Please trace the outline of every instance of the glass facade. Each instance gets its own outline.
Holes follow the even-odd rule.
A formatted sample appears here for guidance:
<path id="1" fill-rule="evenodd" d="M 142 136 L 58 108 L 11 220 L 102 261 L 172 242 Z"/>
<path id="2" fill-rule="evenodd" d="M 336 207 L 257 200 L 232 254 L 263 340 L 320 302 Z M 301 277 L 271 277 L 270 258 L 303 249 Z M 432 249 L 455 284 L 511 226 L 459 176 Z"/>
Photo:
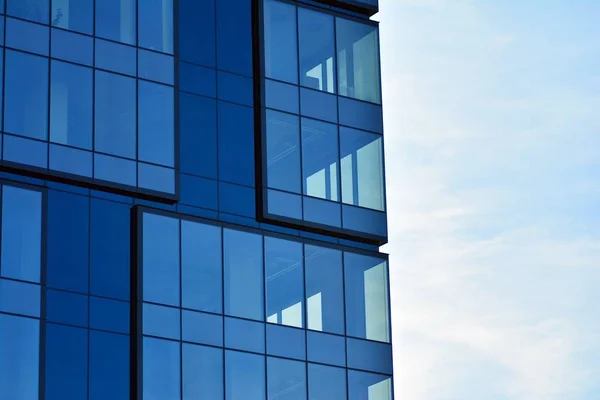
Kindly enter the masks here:
<path id="1" fill-rule="evenodd" d="M 393 399 L 388 260 L 377 248 L 387 241 L 378 33 L 378 25 L 367 18 L 376 10 L 377 2 L 349 0 L 314 2 L 266 0 L 0 0 L 0 325 L 0 399 L 30 400 L 250 400 Z"/>

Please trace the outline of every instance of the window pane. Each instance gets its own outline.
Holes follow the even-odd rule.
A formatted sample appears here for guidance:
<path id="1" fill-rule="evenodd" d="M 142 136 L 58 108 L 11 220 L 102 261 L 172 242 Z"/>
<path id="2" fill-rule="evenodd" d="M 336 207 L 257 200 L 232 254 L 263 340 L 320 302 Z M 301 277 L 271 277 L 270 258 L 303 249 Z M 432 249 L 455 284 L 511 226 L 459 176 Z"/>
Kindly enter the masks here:
<path id="1" fill-rule="evenodd" d="M 129 337 L 124 335 L 119 335 L 90 330 L 89 335 L 90 370 L 89 383 L 90 389 L 89 400 L 129 400 L 129 382 L 130 378 L 129 357 Z"/>
<path id="2" fill-rule="evenodd" d="M 8 18 L 6 21 L 6 46 L 42 55 L 48 56 L 49 48 L 49 27 L 12 18 Z"/>
<path id="3" fill-rule="evenodd" d="M 143 300 L 175 306 L 179 306 L 179 233 L 179 220 L 158 215 L 146 213 L 143 216 Z"/>
<path id="4" fill-rule="evenodd" d="M 303 328 L 304 295 L 303 284 L 303 259 L 301 243 L 273 238 L 265 237 L 265 278 L 267 294 L 267 321 L 273 323 Z"/>
<path id="5" fill-rule="evenodd" d="M 182 340 L 185 341 L 211 345 L 223 347 L 223 317 L 219 315 L 182 310 Z"/>
<path id="6" fill-rule="evenodd" d="M 11 278 L 35 282 L 40 282 L 42 215 L 42 196 L 40 192 L 23 189 L 4 185 L 2 189 L 2 240 L 0 272 L 3 277 Z"/>
<path id="7" fill-rule="evenodd" d="M 47 323 L 46 328 L 45 380 L 45 400 L 80 400 L 87 398 L 88 354 L 88 330 Z"/>
<path id="8" fill-rule="evenodd" d="M 51 22 L 53 26 L 64 28 L 89 34 L 93 33 L 93 0 L 52 0 L 52 18 Z"/>
<path id="9" fill-rule="evenodd" d="M 46 292 L 46 318 L 48 321 L 84 327 L 88 326 L 88 296 L 67 292 L 47 289 Z"/>
<path id="10" fill-rule="evenodd" d="M 46 139 L 48 123 L 47 119 L 48 85 L 48 59 L 19 52 L 6 50 L 5 81 L 5 120 L 4 131 L 39 139 Z"/>
<path id="11" fill-rule="evenodd" d="M 262 239 L 260 235 L 233 230 L 224 229 L 224 238 L 225 314 L 250 319 L 263 320 L 264 316 L 263 303 L 263 260 Z"/>
<path id="12" fill-rule="evenodd" d="M 181 221 L 182 241 L 181 247 L 182 255 L 182 307 L 217 313 L 222 313 L 222 260 L 221 227 L 187 221 Z"/>
<path id="13" fill-rule="evenodd" d="M 391 377 L 356 371 L 348 370 L 348 377 L 349 400 L 392 400 L 392 381 Z"/>
<path id="14" fill-rule="evenodd" d="M 292 83 L 297 83 L 298 79 L 296 25 L 296 7 L 289 4 L 273 0 L 265 0 L 264 7 L 264 33 L 265 71 L 266 77 L 274 79 L 286 81 Z"/>
<path id="15" fill-rule="evenodd" d="M 338 86 L 339 94 L 346 96 L 379 104 L 381 100 L 380 87 L 380 72 L 378 38 L 378 31 L 377 27 L 364 24 L 336 17 L 336 32 L 338 60 Z"/>
<path id="16" fill-rule="evenodd" d="M 138 95 L 139 113 L 139 152 L 138 157 L 140 160 L 172 167 L 174 164 L 174 90 L 172 87 L 143 81 L 139 81 Z"/>
<path id="17" fill-rule="evenodd" d="M 223 350 L 215 348 L 187 344 L 183 344 L 183 400 L 213 399 L 216 400 L 223 399 Z"/>
<path id="18" fill-rule="evenodd" d="M 267 148 L 266 162 L 268 187 L 297 193 L 301 193 L 300 152 L 300 145 L 299 122 L 298 117 L 290 114 L 267 110 L 266 113 L 267 126 L 266 130 Z"/>
<path id="19" fill-rule="evenodd" d="M 304 360 L 306 359 L 306 331 L 301 329 L 294 328 L 272 324 L 266 324 L 267 348 L 267 354 L 289 358 Z"/>
<path id="20" fill-rule="evenodd" d="M 144 400 L 180 400 L 180 342 L 175 342 L 144 337 L 143 342 L 143 396 Z"/>
<path id="21" fill-rule="evenodd" d="M 225 347 L 259 353 L 265 353 L 265 323 L 233 318 L 225 317 Z"/>
<path id="22" fill-rule="evenodd" d="M 390 342 L 389 309 L 389 299 L 387 269 L 387 262 L 381 259 L 357 254 L 344 252 L 345 276 L 346 302 L 347 335 L 361 338 L 386 342 Z"/>
<path id="23" fill-rule="evenodd" d="M 305 246 L 306 277 L 307 325 L 308 329 L 339 334 L 344 334 L 344 322 L 342 254 L 339 250 L 309 245 Z"/>
<path id="24" fill-rule="evenodd" d="M 308 364 L 308 376 L 309 400 L 340 399 L 346 399 L 346 370 L 344 369 L 314 364 Z"/>
<path id="25" fill-rule="evenodd" d="M 268 369 L 267 375 L 268 377 L 268 400 L 306 400 L 306 363 L 269 357 L 267 361 Z"/>
<path id="26" fill-rule="evenodd" d="M 226 351 L 225 359 L 226 373 L 226 400 L 265 400 L 265 365 L 264 356 L 261 356 L 233 351 Z"/>
<path id="27" fill-rule="evenodd" d="M 40 293 L 41 289 L 39 285 L 4 279 L 0 279 L 0 311 L 36 317 L 40 317 L 40 307 L 41 309 Z"/>
<path id="28" fill-rule="evenodd" d="M 129 44 L 136 45 L 136 0 L 102 0 L 96 2 L 96 35 L 102 37 Z"/>
<path id="29" fill-rule="evenodd" d="M 334 76 L 335 60 L 334 26 L 334 20 L 332 16 L 322 13 L 302 8 L 298 8 L 298 12 L 300 67 L 300 75 L 301 85 L 310 88 L 333 93 L 335 92 L 335 80 Z"/>
<path id="30" fill-rule="evenodd" d="M 339 200 L 338 165 L 338 129 L 336 125 L 326 123 L 310 119 L 302 118 L 302 161 L 304 194 L 324 199 L 335 201 Z"/>
<path id="31" fill-rule="evenodd" d="M 10 15 L 34 21 L 41 23 L 48 24 L 49 12 L 49 0 L 7 0 L 7 14 Z"/>
<path id="32" fill-rule="evenodd" d="M 39 334 L 39 321 L 32 319 L 0 314 L 0 370 L 0 399 L 38 400 L 39 396 L 39 345 L 40 341 Z"/>
<path id="33" fill-rule="evenodd" d="M 385 209 L 384 189 L 382 136 L 343 127 L 340 130 L 341 174 L 342 202 L 381 211 Z"/>
<path id="34" fill-rule="evenodd" d="M 139 46 L 158 51 L 169 53 L 173 53 L 173 0 L 143 0 L 139 2 Z"/>
<path id="35" fill-rule="evenodd" d="M 95 150 L 114 155 L 131 158 L 135 158 L 136 152 L 136 80 L 117 75 L 96 70 L 95 97 L 96 101 L 95 128 Z"/>
<path id="36" fill-rule="evenodd" d="M 54 142 L 91 150 L 92 126 L 92 69 L 52 60 L 51 69 L 51 108 L 50 139 Z"/>
<path id="37" fill-rule="evenodd" d="M 180 309 L 171 307 L 166 307 L 145 303 L 143 305 L 143 315 L 142 319 L 143 323 L 143 334 L 146 335 L 157 336 L 175 340 L 179 340 L 181 336 L 180 334 L 181 320 Z"/>

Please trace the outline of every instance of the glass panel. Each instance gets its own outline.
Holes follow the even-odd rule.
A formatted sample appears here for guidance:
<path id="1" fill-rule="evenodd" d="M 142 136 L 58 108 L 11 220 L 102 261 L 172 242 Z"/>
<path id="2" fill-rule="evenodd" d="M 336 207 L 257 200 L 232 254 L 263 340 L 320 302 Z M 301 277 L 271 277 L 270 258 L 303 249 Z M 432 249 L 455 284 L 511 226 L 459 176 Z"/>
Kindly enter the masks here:
<path id="1" fill-rule="evenodd" d="M 116 332 L 125 334 L 129 334 L 130 316 L 130 304 L 127 302 L 95 297 L 90 297 L 90 328 Z"/>
<path id="2" fill-rule="evenodd" d="M 46 292 L 46 318 L 48 321 L 84 327 L 88 326 L 88 298 L 87 296 L 66 292 L 47 289 Z"/>
<path id="3" fill-rule="evenodd" d="M 344 334 L 344 301 L 342 259 L 342 252 L 334 249 L 309 245 L 305 245 L 306 278 L 307 324 L 308 329 L 339 334 Z"/>
<path id="4" fill-rule="evenodd" d="M 175 342 L 144 337 L 143 342 L 143 400 L 180 400 L 180 342 Z"/>
<path id="5" fill-rule="evenodd" d="M 93 63 L 93 38 L 59 29 L 52 29 L 51 36 L 52 43 L 51 46 L 51 54 L 53 58 L 57 58 L 91 66 Z"/>
<path id="6" fill-rule="evenodd" d="M 4 185 L 2 189 L 2 228 L 1 275 L 5 277 L 35 282 L 40 282 L 42 219 L 42 193 Z"/>
<path id="7" fill-rule="evenodd" d="M 175 193 L 175 172 L 173 168 L 163 167 L 142 163 L 138 163 L 138 186 L 141 188 L 173 194 Z"/>
<path id="8" fill-rule="evenodd" d="M 264 79 L 264 98 L 265 106 L 269 108 L 284 111 L 291 113 L 298 114 L 299 112 L 299 90 L 298 86 L 268 79 Z"/>
<path id="9" fill-rule="evenodd" d="M 129 337 L 124 335 L 119 335 L 90 330 L 89 335 L 90 345 L 89 354 L 90 370 L 89 383 L 90 389 L 89 400 L 130 400 L 129 382 L 130 376 L 129 360 L 130 356 L 129 349 Z"/>
<path id="10" fill-rule="evenodd" d="M 146 79 L 160 82 L 171 85 L 174 85 L 174 57 L 140 49 L 138 51 L 138 77 Z"/>
<path id="11" fill-rule="evenodd" d="M 11 18 L 7 18 L 6 23 L 6 46 L 11 47 L 38 54 L 47 56 L 49 51 L 49 28 L 38 24 L 15 19 Z"/>
<path id="12" fill-rule="evenodd" d="M 196 63 L 197 64 L 214 67 L 215 63 L 216 50 L 215 29 L 215 0 L 198 2 L 197 0 L 179 0 L 178 5 L 179 14 L 178 18 L 179 32 L 178 39 L 180 60 Z"/>
<path id="13" fill-rule="evenodd" d="M 225 346 L 229 348 L 254 352 L 259 353 L 265 353 L 265 323 L 233 318 L 225 317 Z"/>
<path id="14" fill-rule="evenodd" d="M 40 317 L 40 309 L 41 305 L 40 292 L 40 286 L 17 281 L 0 279 L 0 311 L 36 317 Z"/>
<path id="15" fill-rule="evenodd" d="M 273 358 L 269 357 L 267 361 L 268 391 L 268 400 L 306 400 L 306 394 L 307 390 L 306 383 L 306 364 L 302 362 Z"/>
<path id="16" fill-rule="evenodd" d="M 263 301 L 263 259 L 262 236 L 255 234 L 240 231 L 224 229 L 224 247 L 225 311 L 226 315 L 258 320 L 263 320 L 264 316 Z"/>
<path id="17" fill-rule="evenodd" d="M 223 350 L 209 347 L 187 344 L 183 344 L 183 372 L 183 400 L 213 399 L 218 400 L 224 398 L 223 390 Z"/>
<path id="18" fill-rule="evenodd" d="M 377 27 L 341 18 L 336 18 L 336 36 L 338 60 L 338 90 L 340 95 L 346 96 L 379 104 L 381 102 L 378 33 Z"/>
<path id="19" fill-rule="evenodd" d="M 273 0 L 265 0 L 264 7 L 264 35 L 265 71 L 266 77 L 293 83 L 298 83 L 298 78 L 297 42 L 296 33 L 296 7 L 289 4 Z"/>
<path id="20" fill-rule="evenodd" d="M 267 342 L 267 354 L 272 355 L 303 360 L 306 359 L 306 335 L 305 337 L 306 331 L 301 329 L 293 328 L 271 324 L 267 324 L 266 328 Z"/>
<path id="21" fill-rule="evenodd" d="M 4 143 L 3 158 L 7 161 L 11 161 L 44 169 L 48 168 L 48 146 L 47 142 L 38 141 L 10 135 L 4 135 Z"/>
<path id="22" fill-rule="evenodd" d="M 179 150 L 180 164 L 180 171 L 214 179 L 217 179 L 217 109 L 215 100 L 184 93 L 180 93 L 179 100 L 179 124 L 180 146 Z M 202 132 L 201 136 L 197 132 Z"/>
<path id="23" fill-rule="evenodd" d="M 186 308 L 218 313 L 222 313 L 222 260 L 221 227 L 187 221 L 181 221 L 182 241 L 181 245 L 182 271 L 182 306 Z"/>
<path id="24" fill-rule="evenodd" d="M 93 4 L 94 0 L 52 0 L 52 17 L 51 24 L 54 26 L 81 32 L 89 34 L 93 34 Z"/>
<path id="25" fill-rule="evenodd" d="M 179 62 L 180 82 L 180 90 L 203 96 L 212 97 L 216 97 L 216 70 L 199 66 L 183 62 Z"/>
<path id="26" fill-rule="evenodd" d="M 297 193 L 301 193 L 300 162 L 300 144 L 299 121 L 297 116 L 269 110 L 266 110 L 266 127 L 267 155 L 266 153 L 267 181 L 268 187 Z"/>
<path id="27" fill-rule="evenodd" d="M 102 0 L 96 2 L 96 35 L 101 37 L 134 45 L 136 44 L 136 0 Z"/>
<path id="28" fill-rule="evenodd" d="M 347 338 L 347 357 L 348 367 L 351 368 L 375 372 L 387 374 L 393 374 L 392 357 L 392 347 L 390 344 L 351 338 Z"/>
<path id="29" fill-rule="evenodd" d="M 138 16 L 139 20 L 139 46 L 158 51 L 169 53 L 173 53 L 173 0 L 143 0 L 139 2 Z"/>
<path id="30" fill-rule="evenodd" d="M 390 342 L 389 307 L 389 300 L 387 266 L 387 262 L 381 259 L 357 254 L 344 252 L 346 301 L 347 335 L 361 338 L 386 342 Z"/>
<path id="31" fill-rule="evenodd" d="M 252 14 L 252 1 L 238 1 L 232 4 L 231 0 L 216 0 L 217 27 L 217 64 L 220 70 L 231 72 L 252 77 L 253 73 L 252 62 L 253 47 L 252 40 L 252 23 L 255 17 Z"/>
<path id="32" fill-rule="evenodd" d="M 347 399 L 346 386 L 346 372 L 344 369 L 314 364 L 308 364 L 308 378 L 309 400 L 342 399 Z"/>
<path id="33" fill-rule="evenodd" d="M 136 80 L 117 75 L 96 70 L 95 115 L 95 150 L 114 155 L 131 158 L 135 158 L 136 152 Z"/>
<path id="34" fill-rule="evenodd" d="M 348 378 L 349 400 L 392 400 L 392 378 L 387 376 L 373 374 L 351 370 L 348 370 Z"/>
<path id="35" fill-rule="evenodd" d="M 265 400 L 265 365 L 264 356 L 261 356 L 233 351 L 226 351 L 225 356 L 225 363 L 226 375 L 225 379 L 226 387 L 226 400 Z"/>
<path id="36" fill-rule="evenodd" d="M 107 181 L 112 182 L 135 186 L 136 184 L 136 163 L 135 161 L 98 154 L 94 154 L 94 178 Z"/>
<path id="37" fill-rule="evenodd" d="M 331 93 L 335 93 L 335 80 L 334 76 L 335 60 L 334 21 L 333 16 L 299 7 L 298 12 L 299 45 L 300 61 L 300 75 L 301 85 L 310 88 Z"/>
<path id="38" fill-rule="evenodd" d="M 50 169 L 63 172 L 89 177 L 92 177 L 93 154 L 88 151 L 55 145 L 50 145 L 50 156 L 49 165 Z"/>
<path id="39" fill-rule="evenodd" d="M 267 190 L 267 212 L 273 215 L 293 218 L 301 220 L 303 215 L 302 204 L 302 196 L 293 194 L 288 192 L 284 192 L 272 190 Z"/>
<path id="40" fill-rule="evenodd" d="M 158 215 L 146 213 L 143 216 L 143 269 L 142 273 L 143 285 L 143 300 L 176 306 L 179 306 L 180 281 L 179 268 L 179 220 Z"/>
<path id="41" fill-rule="evenodd" d="M 136 48 L 127 45 L 99 39 L 95 39 L 95 64 L 96 68 L 104 69 L 129 75 L 134 76 L 136 75 Z"/>
<path id="42" fill-rule="evenodd" d="M 338 168 L 338 129 L 336 125 L 326 123 L 306 118 L 302 118 L 302 161 L 304 194 L 320 198 L 334 201 L 338 201 L 339 197 Z"/>
<path id="43" fill-rule="evenodd" d="M 267 308 L 267 322 L 303 328 L 304 297 L 303 282 L 304 271 L 303 264 L 302 243 L 284 240 L 269 237 L 265 237 L 265 273 Z"/>
<path id="44" fill-rule="evenodd" d="M 381 211 L 385 211 L 383 164 L 383 155 L 382 136 L 348 128 L 340 127 L 341 176 L 342 201 L 347 204 L 356 205 Z"/>
<path id="45" fill-rule="evenodd" d="M 174 89 L 171 87 L 143 81 L 139 81 L 138 94 L 139 118 L 139 132 L 138 159 L 149 162 L 173 167 L 174 161 Z"/>
<path id="46" fill-rule="evenodd" d="M 92 128 L 92 69 L 52 60 L 51 69 L 50 140 L 54 142 L 91 150 Z"/>
<path id="47" fill-rule="evenodd" d="M 48 24 L 49 14 L 49 0 L 7 0 L 7 14 L 25 19 L 34 21 L 45 24 Z"/>
<path id="48" fill-rule="evenodd" d="M 346 338 L 342 336 L 327 334 L 314 331 L 307 331 L 307 360 L 325 364 L 336 365 L 342 367 L 346 367 Z"/>
<path id="49" fill-rule="evenodd" d="M 159 306 L 153 304 L 143 303 L 143 334 L 146 335 L 157 336 L 175 340 L 179 340 L 181 323 L 180 309 L 176 308 Z"/>
<path id="50" fill-rule="evenodd" d="M 187 341 L 223 347 L 223 317 L 218 315 L 182 310 L 182 340 Z"/>
<path id="51" fill-rule="evenodd" d="M 4 131 L 39 139 L 46 139 L 48 123 L 47 113 L 48 95 L 48 59 L 19 52 L 7 50 L 5 64 L 5 90 Z"/>
<path id="52" fill-rule="evenodd" d="M 0 314 L 0 370 L 0 399 L 39 400 L 39 362 L 40 324 L 38 320 Z"/>
<path id="53" fill-rule="evenodd" d="M 45 327 L 46 331 L 45 375 L 45 400 L 79 400 L 87 398 L 88 354 L 88 330 L 47 323 Z"/>
<path id="54" fill-rule="evenodd" d="M 254 149 L 254 109 L 247 107 L 219 101 L 218 104 L 218 152 L 219 180 L 249 186 L 255 186 L 255 168 L 254 152 L 247 149 Z"/>

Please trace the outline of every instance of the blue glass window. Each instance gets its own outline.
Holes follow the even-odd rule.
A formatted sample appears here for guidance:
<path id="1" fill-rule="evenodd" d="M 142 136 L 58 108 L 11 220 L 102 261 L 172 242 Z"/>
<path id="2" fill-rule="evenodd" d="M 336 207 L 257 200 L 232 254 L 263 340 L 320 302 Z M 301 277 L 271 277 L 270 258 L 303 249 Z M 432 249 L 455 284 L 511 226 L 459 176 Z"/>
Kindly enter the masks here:
<path id="1" fill-rule="evenodd" d="M 287 82 L 294 83 L 298 83 L 298 65 L 296 29 L 296 7 L 290 4 L 285 3 L 273 0 L 265 0 L 264 5 L 264 53 L 265 73 L 266 77 Z"/>
<path id="2" fill-rule="evenodd" d="M 226 373 L 225 377 L 226 395 L 226 400 L 265 400 L 265 363 L 264 356 L 250 354 L 233 351 L 225 351 L 225 367 Z"/>
<path id="3" fill-rule="evenodd" d="M 136 75 L 136 49 L 130 46 L 110 41 L 95 39 L 95 64 L 96 68 L 104 69 L 129 75 L 134 76 Z"/>
<path id="4" fill-rule="evenodd" d="M 129 386 L 130 374 L 129 361 L 130 357 L 129 348 L 129 337 L 125 335 L 120 335 L 90 330 L 89 335 L 89 366 L 90 370 L 89 383 L 89 400 L 129 400 L 130 393 Z"/>
<path id="5" fill-rule="evenodd" d="M 52 26 L 58 27 L 89 34 L 93 34 L 93 6 L 94 0 L 52 0 L 52 17 L 51 22 Z"/>
<path id="6" fill-rule="evenodd" d="M 306 330 L 282 326 L 271 324 L 267 324 L 266 328 L 267 344 L 267 354 L 272 355 L 303 360 L 306 359 Z"/>
<path id="7" fill-rule="evenodd" d="M 33 284 L 10 280 L 0 279 L 0 311 L 1 311 L 35 317 L 40 317 L 40 307 L 41 303 L 40 294 L 40 286 Z"/>
<path id="8" fill-rule="evenodd" d="M 0 399 L 38 400 L 39 396 L 39 372 L 40 324 L 38 320 L 0 314 L 0 358 Z"/>
<path id="9" fill-rule="evenodd" d="M 217 175 L 217 109 L 215 100 L 184 93 L 180 93 L 179 102 L 179 107 L 180 123 L 179 127 L 180 133 L 180 169 L 183 172 L 216 179 Z"/>
<path id="10" fill-rule="evenodd" d="M 47 323 L 46 328 L 45 383 L 45 400 L 78 400 L 85 399 L 87 395 L 88 355 L 88 333 L 86 329 L 70 327 Z"/>
<path id="11" fill-rule="evenodd" d="M 92 69 L 58 61 L 52 61 L 51 68 L 51 90 L 50 113 L 50 140 L 53 142 L 91 150 L 92 134 Z"/>
<path id="12" fill-rule="evenodd" d="M 42 231 L 42 196 L 41 192 L 4 185 L 2 189 L 2 233 L 0 273 L 4 277 L 36 282 L 40 282 Z"/>
<path id="13" fill-rule="evenodd" d="M 315 362 L 340 366 L 342 367 L 346 367 L 346 338 L 342 336 L 322 333 L 314 331 L 307 331 L 307 360 Z"/>
<path id="14" fill-rule="evenodd" d="M 173 0 L 141 0 L 138 6 L 139 30 L 139 46 L 150 49 L 166 53 L 173 53 Z"/>
<path id="15" fill-rule="evenodd" d="M 145 337 L 143 339 L 143 396 L 144 400 L 176 400 L 180 399 L 180 344 L 181 343 Z"/>
<path id="16" fill-rule="evenodd" d="M 125 334 L 129 334 L 130 316 L 130 304 L 127 302 L 95 297 L 90 297 L 90 328 L 97 329 Z"/>
<path id="17" fill-rule="evenodd" d="M 139 115 L 139 137 L 138 158 L 143 161 L 169 166 L 174 166 L 174 91 L 172 87 L 143 81 L 139 81 L 138 95 Z"/>
<path id="18" fill-rule="evenodd" d="M 208 0 L 199 2 L 196 0 L 179 0 L 178 6 L 179 10 L 179 51 L 181 60 L 207 66 L 214 66 L 216 45 L 215 36 L 215 0 Z"/>
<path id="19" fill-rule="evenodd" d="M 224 398 L 223 390 L 223 350 L 209 347 L 187 344 L 183 344 L 182 352 L 183 400 L 206 399 L 214 399 L 216 400 Z"/>
<path id="20" fill-rule="evenodd" d="M 52 29 L 52 36 L 51 53 L 52 57 L 66 60 L 85 65 L 92 66 L 94 54 L 93 53 L 93 38 L 75 33 L 58 29 Z"/>
<path id="21" fill-rule="evenodd" d="M 347 399 L 346 386 L 346 370 L 339 368 L 308 363 L 308 388 L 309 400 L 334 399 Z M 368 400 L 378 400 L 369 397 Z M 379 400 L 391 400 L 389 399 L 383 398 Z"/>
<path id="22" fill-rule="evenodd" d="M 249 186 L 254 186 L 255 182 L 254 161 L 254 152 L 248 150 L 254 148 L 254 111 L 252 108 L 219 101 L 218 104 L 218 148 L 219 180 Z"/>
<path id="23" fill-rule="evenodd" d="M 101 37 L 134 45 L 136 44 L 136 0 L 104 0 L 100 1 L 96 1 L 96 11 L 95 15 L 96 21 L 96 35 Z"/>
<path id="24" fill-rule="evenodd" d="M 306 372 L 306 364 L 303 362 L 294 361 L 268 357 L 267 363 L 268 391 L 268 400 L 305 400 L 307 397 Z"/>
<path id="25" fill-rule="evenodd" d="M 223 346 L 223 317 L 219 315 L 182 310 L 182 340 L 189 342 L 201 343 L 216 346 Z"/>
<path id="26" fill-rule="evenodd" d="M 6 44 L 7 46 L 34 53 L 47 56 L 49 51 L 49 27 L 12 18 L 7 18 L 6 23 Z"/>
<path id="27" fill-rule="evenodd" d="M 300 77 L 300 81 L 301 85 L 310 88 L 331 93 L 335 93 L 335 52 L 334 29 L 334 20 L 333 16 L 303 8 L 298 8 L 299 51 Z"/>
<path id="28" fill-rule="evenodd" d="M 92 177 L 93 159 L 92 153 L 87 151 L 73 148 L 56 145 L 50 145 L 49 160 L 49 165 L 50 169 L 79 175 L 87 177 Z"/>
<path id="29" fill-rule="evenodd" d="M 265 353 L 265 324 L 261 322 L 250 321 L 248 320 L 225 317 L 225 346 L 229 348 L 259 353 Z"/>
<path id="30" fill-rule="evenodd" d="M 348 372 L 348 382 L 349 400 L 392 400 L 392 378 L 388 376 L 380 375 L 350 370 Z"/>
<path id="31" fill-rule="evenodd" d="M 136 150 L 136 80 L 117 75 L 96 70 L 95 113 L 95 150 L 113 155 L 131 158 L 135 158 Z"/>
<path id="32" fill-rule="evenodd" d="M 34 21 L 45 24 L 48 24 L 49 14 L 49 0 L 7 0 L 7 14 L 25 19 Z"/>
<path id="33" fill-rule="evenodd" d="M 138 77 L 163 83 L 173 85 L 174 83 L 174 58 L 171 56 L 150 51 L 139 49 L 138 52 Z"/>
<path id="34" fill-rule="evenodd" d="M 88 297 L 83 295 L 61 291 L 47 289 L 46 292 L 46 318 L 48 321 L 78 326 L 83 327 L 87 327 L 88 323 Z"/>
<path id="35" fill-rule="evenodd" d="M 248 1 L 238 1 L 232 4 L 231 0 L 216 0 L 217 27 L 217 64 L 219 69 L 247 76 L 252 76 L 252 51 L 253 47 L 252 42 L 252 2 Z"/>
<path id="36" fill-rule="evenodd" d="M 338 160 L 339 160 L 338 147 L 338 129 L 336 125 L 326 123 L 306 118 L 302 118 L 302 171 L 304 194 L 311 196 L 334 201 L 338 201 L 339 197 Z"/>
<path id="37" fill-rule="evenodd" d="M 300 150 L 299 120 L 297 116 L 270 110 L 266 110 L 266 144 L 267 151 L 266 155 L 267 183 L 269 188 L 278 189 L 297 193 L 301 193 Z"/>
<path id="38" fill-rule="evenodd" d="M 4 131 L 39 139 L 47 139 L 48 111 L 48 59 L 19 52 L 7 50 L 5 64 L 5 90 Z"/>
<path id="39" fill-rule="evenodd" d="M 262 236 L 235 230 L 224 229 L 224 279 L 225 311 L 226 315 L 258 320 L 263 320 L 264 316 L 263 301 L 264 296 L 263 281 L 263 255 Z"/>
<path id="40" fill-rule="evenodd" d="M 181 322 L 180 308 L 166 307 L 153 304 L 143 303 L 143 334 L 146 335 L 157 336 L 175 340 L 179 340 L 181 336 L 180 332 Z"/>

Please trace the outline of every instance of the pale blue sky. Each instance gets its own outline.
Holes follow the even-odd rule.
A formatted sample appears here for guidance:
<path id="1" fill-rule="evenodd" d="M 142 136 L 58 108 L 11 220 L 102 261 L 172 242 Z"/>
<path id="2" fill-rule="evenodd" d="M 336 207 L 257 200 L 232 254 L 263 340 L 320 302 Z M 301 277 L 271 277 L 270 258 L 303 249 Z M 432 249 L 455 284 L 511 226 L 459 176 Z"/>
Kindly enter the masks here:
<path id="1" fill-rule="evenodd" d="M 396 387 L 396 400 L 545 400 L 600 400 L 600 0 L 380 0 L 381 35 L 390 236 L 391 269 Z"/>

